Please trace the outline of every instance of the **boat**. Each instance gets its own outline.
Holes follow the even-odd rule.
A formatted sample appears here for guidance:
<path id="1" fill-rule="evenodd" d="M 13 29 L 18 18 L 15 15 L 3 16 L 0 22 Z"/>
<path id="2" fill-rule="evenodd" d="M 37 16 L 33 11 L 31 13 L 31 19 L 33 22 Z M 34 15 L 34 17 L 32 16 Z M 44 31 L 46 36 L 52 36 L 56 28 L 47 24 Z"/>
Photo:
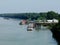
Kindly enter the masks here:
<path id="1" fill-rule="evenodd" d="M 33 23 L 30 23 L 27 28 L 27 31 L 31 31 L 35 28 L 34 27 Z"/>
<path id="2" fill-rule="evenodd" d="M 27 28 L 27 31 L 33 31 L 33 29 L 34 28 L 31 27 Z"/>
<path id="3" fill-rule="evenodd" d="M 27 24 L 27 20 L 23 20 L 18 24 L 23 25 Z"/>

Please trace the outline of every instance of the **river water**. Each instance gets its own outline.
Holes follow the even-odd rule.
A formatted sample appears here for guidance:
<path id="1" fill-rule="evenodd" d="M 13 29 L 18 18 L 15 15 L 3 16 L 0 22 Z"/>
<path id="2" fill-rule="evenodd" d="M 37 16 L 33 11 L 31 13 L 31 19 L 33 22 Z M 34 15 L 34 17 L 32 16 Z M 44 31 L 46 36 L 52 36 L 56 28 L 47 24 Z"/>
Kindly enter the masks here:
<path id="1" fill-rule="evenodd" d="M 0 45 L 57 45 L 57 42 L 52 38 L 52 34 L 50 30 L 49 29 L 41 28 L 40 31 L 35 31 L 37 30 L 31 31 L 27 31 L 27 25 L 19 25 L 20 20 L 15 19 L 11 19 L 7 20 L 3 18 L 0 18 Z"/>

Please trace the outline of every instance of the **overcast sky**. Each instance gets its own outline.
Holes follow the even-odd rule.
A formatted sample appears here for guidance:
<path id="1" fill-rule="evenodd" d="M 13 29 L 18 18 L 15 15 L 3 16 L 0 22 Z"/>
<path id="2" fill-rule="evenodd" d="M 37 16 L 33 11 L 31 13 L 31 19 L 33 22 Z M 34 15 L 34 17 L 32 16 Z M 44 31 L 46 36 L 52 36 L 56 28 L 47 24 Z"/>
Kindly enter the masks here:
<path id="1" fill-rule="evenodd" d="M 32 12 L 43 12 L 52 11 L 50 10 L 60 13 L 60 0 L 0 0 L 0 13 L 19 13 Z"/>

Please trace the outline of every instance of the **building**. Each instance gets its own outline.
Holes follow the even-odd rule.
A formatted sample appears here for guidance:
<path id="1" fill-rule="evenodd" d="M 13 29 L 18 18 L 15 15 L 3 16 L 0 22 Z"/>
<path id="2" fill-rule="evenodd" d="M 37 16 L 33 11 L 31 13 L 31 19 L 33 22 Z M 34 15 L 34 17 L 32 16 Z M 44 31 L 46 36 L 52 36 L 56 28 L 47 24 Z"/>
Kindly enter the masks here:
<path id="1" fill-rule="evenodd" d="M 56 19 L 51 19 L 53 20 L 47 20 L 47 22 L 52 23 L 56 23 L 60 22 Z"/>

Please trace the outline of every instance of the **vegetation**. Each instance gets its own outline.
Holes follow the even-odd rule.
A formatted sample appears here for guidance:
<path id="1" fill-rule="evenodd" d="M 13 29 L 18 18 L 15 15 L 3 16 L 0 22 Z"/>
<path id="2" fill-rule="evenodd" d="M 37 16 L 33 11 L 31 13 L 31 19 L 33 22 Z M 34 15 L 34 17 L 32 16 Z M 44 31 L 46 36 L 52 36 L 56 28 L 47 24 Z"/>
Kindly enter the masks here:
<path id="1" fill-rule="evenodd" d="M 59 45 L 60 45 L 60 21 L 59 19 L 59 23 L 53 26 L 52 25 L 51 31 L 53 35 L 54 39 L 56 39 L 56 40 L 58 44 Z"/>
<path id="2" fill-rule="evenodd" d="M 52 18 L 58 19 L 60 16 L 60 14 L 57 13 L 53 11 L 48 11 L 50 12 L 46 12 L 36 13 L 10 13 L 0 14 L 0 17 L 5 17 L 14 18 L 23 19 L 34 20 L 38 20 L 43 19 L 41 20 L 48 19 L 54 19 Z"/>

